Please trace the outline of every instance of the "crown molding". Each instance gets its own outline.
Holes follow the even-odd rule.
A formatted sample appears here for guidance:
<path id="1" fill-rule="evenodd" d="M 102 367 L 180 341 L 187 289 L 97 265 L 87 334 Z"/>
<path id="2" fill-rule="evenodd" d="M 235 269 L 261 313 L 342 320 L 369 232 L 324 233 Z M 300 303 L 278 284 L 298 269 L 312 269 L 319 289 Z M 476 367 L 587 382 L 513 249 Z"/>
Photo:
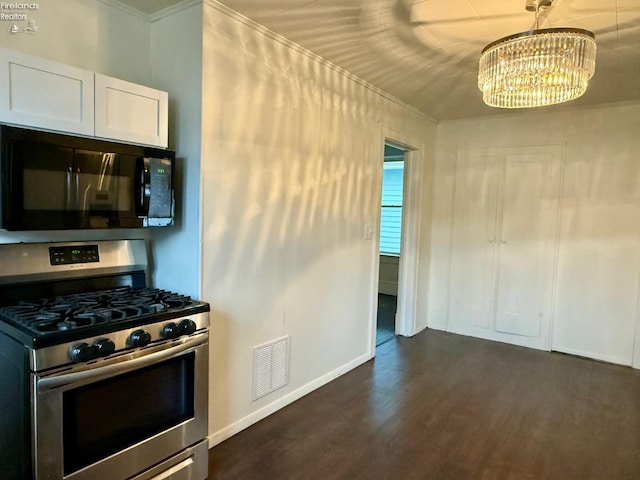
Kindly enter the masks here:
<path id="1" fill-rule="evenodd" d="M 195 5 L 202 4 L 202 0 L 183 0 L 177 3 L 152 14 L 148 14 L 134 8 L 118 0 L 96 0 L 99 2 L 146 21 L 152 23 L 170 16 Z"/>
<path id="2" fill-rule="evenodd" d="M 187 9 L 193 6 L 202 4 L 204 0 L 182 0 L 181 2 L 165 8 L 161 10 L 150 15 L 149 18 L 151 22 L 155 22 L 163 19 Z"/>
<path id="3" fill-rule="evenodd" d="M 353 74 L 341 67 L 320 56 L 249 18 L 221 3 L 216 0 L 202 0 L 202 3 L 217 10 L 261 34 L 313 60 L 386 99 L 436 124 L 438 123 L 432 117 L 383 90 Z"/>
<path id="4" fill-rule="evenodd" d="M 117 0 L 97 0 L 98 2 L 116 9 L 128 14 L 144 20 L 149 21 L 149 15 L 125 4 Z"/>

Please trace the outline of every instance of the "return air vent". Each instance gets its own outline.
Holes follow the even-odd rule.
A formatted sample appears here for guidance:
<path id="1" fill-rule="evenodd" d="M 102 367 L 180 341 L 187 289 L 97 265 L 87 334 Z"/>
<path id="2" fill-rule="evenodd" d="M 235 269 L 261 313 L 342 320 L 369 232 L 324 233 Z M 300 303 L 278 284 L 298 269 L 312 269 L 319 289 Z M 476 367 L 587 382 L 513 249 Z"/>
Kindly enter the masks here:
<path id="1" fill-rule="evenodd" d="M 289 346 L 290 336 L 288 335 L 264 344 L 253 347 L 253 400 L 256 400 L 288 384 L 289 362 Z"/>

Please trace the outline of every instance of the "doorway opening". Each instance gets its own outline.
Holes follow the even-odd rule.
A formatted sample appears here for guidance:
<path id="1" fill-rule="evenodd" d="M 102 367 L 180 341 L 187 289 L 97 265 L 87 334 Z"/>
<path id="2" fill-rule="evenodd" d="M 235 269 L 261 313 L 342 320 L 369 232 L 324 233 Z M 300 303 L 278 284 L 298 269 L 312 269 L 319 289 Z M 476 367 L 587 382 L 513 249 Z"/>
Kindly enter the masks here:
<path id="1" fill-rule="evenodd" d="M 419 255 L 422 221 L 422 213 L 423 170 L 425 145 L 423 139 L 379 124 L 378 177 L 378 209 L 377 224 L 379 229 L 381 215 L 382 195 L 383 160 L 385 145 L 398 149 L 404 161 L 402 195 L 402 209 L 400 235 L 401 255 L 397 255 L 397 287 L 396 306 L 391 308 L 394 325 L 391 329 L 398 336 L 411 337 L 426 327 L 426 316 L 418 316 L 418 295 L 419 267 L 425 268 Z M 373 305 L 370 311 L 370 323 L 369 350 L 370 358 L 375 357 L 376 350 L 378 298 L 380 287 L 380 250 L 379 246 L 380 235 L 374 235 L 376 246 L 370 250 L 373 275 L 371 277 L 371 296 Z"/>
<path id="2" fill-rule="evenodd" d="M 376 347 L 394 338 L 396 333 L 396 317 L 398 301 L 398 286 L 402 238 L 404 182 L 404 171 L 406 150 L 400 146 L 385 142 L 384 150 L 382 189 L 381 202 L 379 238 L 378 299 L 376 329 Z"/>

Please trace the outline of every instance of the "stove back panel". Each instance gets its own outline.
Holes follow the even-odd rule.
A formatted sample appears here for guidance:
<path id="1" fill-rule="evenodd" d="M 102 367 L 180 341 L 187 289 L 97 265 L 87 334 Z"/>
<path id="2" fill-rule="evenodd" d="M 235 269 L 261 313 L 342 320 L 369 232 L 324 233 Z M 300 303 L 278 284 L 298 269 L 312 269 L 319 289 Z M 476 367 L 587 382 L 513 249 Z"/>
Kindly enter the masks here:
<path id="1" fill-rule="evenodd" d="M 41 282 L 50 282 L 75 278 L 85 278 L 122 274 L 146 270 L 147 266 L 146 246 L 143 239 L 129 240 L 51 243 L 24 243 L 0 245 L 0 263 L 3 267 L 0 271 L 0 285 L 14 285 Z M 90 249 L 98 259 L 88 258 L 86 254 Z M 66 252 L 61 258 L 64 261 L 56 262 L 57 254 Z M 73 247 L 77 247 L 78 255 L 74 258 Z"/>
<path id="2" fill-rule="evenodd" d="M 11 305 L 15 305 L 21 301 L 25 301 L 73 294 L 111 289 L 128 286 L 134 288 L 142 288 L 146 286 L 146 280 L 145 271 L 128 274 L 112 275 L 79 279 L 62 280 L 55 282 L 39 282 L 27 284 L 9 285 L 0 285 L 0 307 Z"/>

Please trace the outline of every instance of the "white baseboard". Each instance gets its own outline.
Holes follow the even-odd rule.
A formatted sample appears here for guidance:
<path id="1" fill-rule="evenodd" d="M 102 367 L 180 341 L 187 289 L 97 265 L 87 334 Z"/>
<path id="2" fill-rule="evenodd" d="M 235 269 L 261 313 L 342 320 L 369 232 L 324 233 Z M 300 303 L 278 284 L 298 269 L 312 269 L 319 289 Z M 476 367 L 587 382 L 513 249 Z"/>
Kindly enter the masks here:
<path id="1" fill-rule="evenodd" d="M 369 360 L 371 355 L 367 353 L 310 382 L 287 394 L 275 400 L 271 403 L 259 409 L 231 424 L 213 433 L 208 436 L 209 449 L 239 432 L 265 418 L 278 410 L 292 403 L 307 394 L 317 389 Z"/>
<path id="2" fill-rule="evenodd" d="M 448 331 L 446 323 L 441 323 L 443 324 L 437 323 L 428 323 L 426 327 L 427 328 L 432 330 L 436 330 L 446 332 Z"/>
<path id="3" fill-rule="evenodd" d="M 551 350 L 554 351 L 578 356 L 592 359 L 609 363 L 621 365 L 626 366 L 632 366 L 632 363 L 628 360 L 624 358 L 606 355 L 602 355 L 597 353 L 590 352 L 577 349 L 567 348 L 561 346 L 557 346 L 553 345 Z"/>

